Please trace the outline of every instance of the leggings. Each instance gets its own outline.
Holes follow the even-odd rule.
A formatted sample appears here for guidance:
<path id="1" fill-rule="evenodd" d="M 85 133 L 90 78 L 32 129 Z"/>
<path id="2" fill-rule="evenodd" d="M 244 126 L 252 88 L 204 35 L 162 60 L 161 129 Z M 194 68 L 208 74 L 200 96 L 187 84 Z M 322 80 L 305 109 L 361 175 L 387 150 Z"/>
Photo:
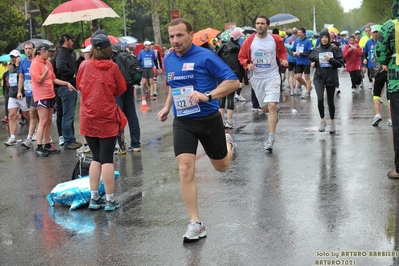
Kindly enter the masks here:
<path id="1" fill-rule="evenodd" d="M 93 160 L 102 164 L 109 163 L 113 163 L 113 155 L 114 149 L 116 142 L 117 137 L 116 136 L 108 138 L 104 138 L 92 137 L 85 136 L 87 142 L 92 153 Z"/>
<path id="2" fill-rule="evenodd" d="M 220 108 L 225 108 L 226 102 L 226 97 L 227 99 L 227 109 L 232 110 L 234 110 L 234 100 L 235 92 L 233 92 L 228 95 L 224 97 L 219 99 L 219 104 Z"/>
<path id="3" fill-rule="evenodd" d="M 318 99 L 318 108 L 321 119 L 325 117 L 324 108 L 324 88 L 326 88 L 327 94 L 327 98 L 330 116 L 331 121 L 332 120 L 334 119 L 335 111 L 334 99 L 335 91 L 335 86 L 326 86 L 323 84 L 314 84 Z"/>
<path id="4" fill-rule="evenodd" d="M 356 88 L 356 86 L 361 84 L 362 80 L 362 77 L 361 70 L 354 70 L 356 71 L 351 71 L 349 72 L 351 80 L 352 85 L 351 89 Z"/>

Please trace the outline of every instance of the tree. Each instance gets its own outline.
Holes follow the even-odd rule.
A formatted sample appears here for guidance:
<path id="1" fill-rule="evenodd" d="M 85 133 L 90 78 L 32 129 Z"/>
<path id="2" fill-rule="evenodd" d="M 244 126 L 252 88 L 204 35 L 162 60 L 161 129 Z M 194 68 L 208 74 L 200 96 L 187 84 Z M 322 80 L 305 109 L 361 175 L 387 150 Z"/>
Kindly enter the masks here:
<path id="1" fill-rule="evenodd" d="M 8 0 L 0 0 L 0 10 L 7 10 L 7 12 L 2 12 L 2 15 L 0 17 L 0 30 L 1 34 L 0 43 L 0 54 L 8 53 L 17 46 L 19 42 L 25 38 L 25 34 L 26 30 L 25 31 L 24 24 L 25 20 L 24 15 L 18 8 L 16 5 L 11 5 L 12 1 Z"/>

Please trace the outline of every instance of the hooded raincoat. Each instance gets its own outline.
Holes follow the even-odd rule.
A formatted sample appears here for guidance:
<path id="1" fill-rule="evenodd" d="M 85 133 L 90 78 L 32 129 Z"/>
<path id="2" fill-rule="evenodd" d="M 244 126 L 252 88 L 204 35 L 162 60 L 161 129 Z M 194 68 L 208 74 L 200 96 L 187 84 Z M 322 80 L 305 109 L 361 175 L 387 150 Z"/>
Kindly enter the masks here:
<path id="1" fill-rule="evenodd" d="M 313 50 L 312 51 L 309 57 L 309 60 L 316 63 L 316 68 L 313 79 L 313 84 L 323 84 L 326 86 L 332 86 L 339 87 L 338 68 L 341 68 L 344 64 L 345 61 L 343 57 L 339 48 L 330 44 L 330 36 L 328 32 L 321 31 L 320 36 L 320 40 L 323 36 L 327 36 L 329 40 L 327 44 L 323 45 L 320 41 L 320 45 Z M 330 60 L 326 62 L 323 59 L 324 54 L 330 56 Z"/>
<path id="2" fill-rule="evenodd" d="M 119 123 L 117 113 L 117 109 L 116 98 L 126 91 L 126 86 L 125 81 L 117 65 L 111 60 L 102 60 L 90 59 L 82 62 L 77 75 L 77 88 L 81 91 L 80 110 L 80 134 L 83 136 L 102 138 L 114 137 L 118 135 L 119 129 Z"/>

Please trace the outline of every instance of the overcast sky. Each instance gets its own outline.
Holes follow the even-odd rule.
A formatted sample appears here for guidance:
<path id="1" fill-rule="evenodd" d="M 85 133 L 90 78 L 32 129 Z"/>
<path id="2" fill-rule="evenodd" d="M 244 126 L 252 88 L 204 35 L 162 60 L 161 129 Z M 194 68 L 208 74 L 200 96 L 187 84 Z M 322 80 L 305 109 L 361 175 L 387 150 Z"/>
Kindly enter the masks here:
<path id="1" fill-rule="evenodd" d="M 350 12 L 348 11 L 355 8 L 359 8 L 361 6 L 362 0 L 340 0 L 341 5 L 343 8 L 345 13 L 346 12 Z"/>

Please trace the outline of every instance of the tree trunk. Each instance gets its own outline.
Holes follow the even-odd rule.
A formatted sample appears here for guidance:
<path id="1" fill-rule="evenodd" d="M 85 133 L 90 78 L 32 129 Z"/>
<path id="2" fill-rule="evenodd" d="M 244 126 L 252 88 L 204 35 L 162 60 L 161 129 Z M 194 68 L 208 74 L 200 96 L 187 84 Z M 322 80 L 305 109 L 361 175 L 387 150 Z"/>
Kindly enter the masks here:
<path id="1" fill-rule="evenodd" d="M 152 17 L 153 28 L 154 34 L 154 42 L 161 47 L 162 47 L 162 42 L 160 26 L 160 22 L 157 8 L 155 7 L 158 5 L 156 0 L 152 0 L 152 9 L 153 11 L 151 15 Z"/>

